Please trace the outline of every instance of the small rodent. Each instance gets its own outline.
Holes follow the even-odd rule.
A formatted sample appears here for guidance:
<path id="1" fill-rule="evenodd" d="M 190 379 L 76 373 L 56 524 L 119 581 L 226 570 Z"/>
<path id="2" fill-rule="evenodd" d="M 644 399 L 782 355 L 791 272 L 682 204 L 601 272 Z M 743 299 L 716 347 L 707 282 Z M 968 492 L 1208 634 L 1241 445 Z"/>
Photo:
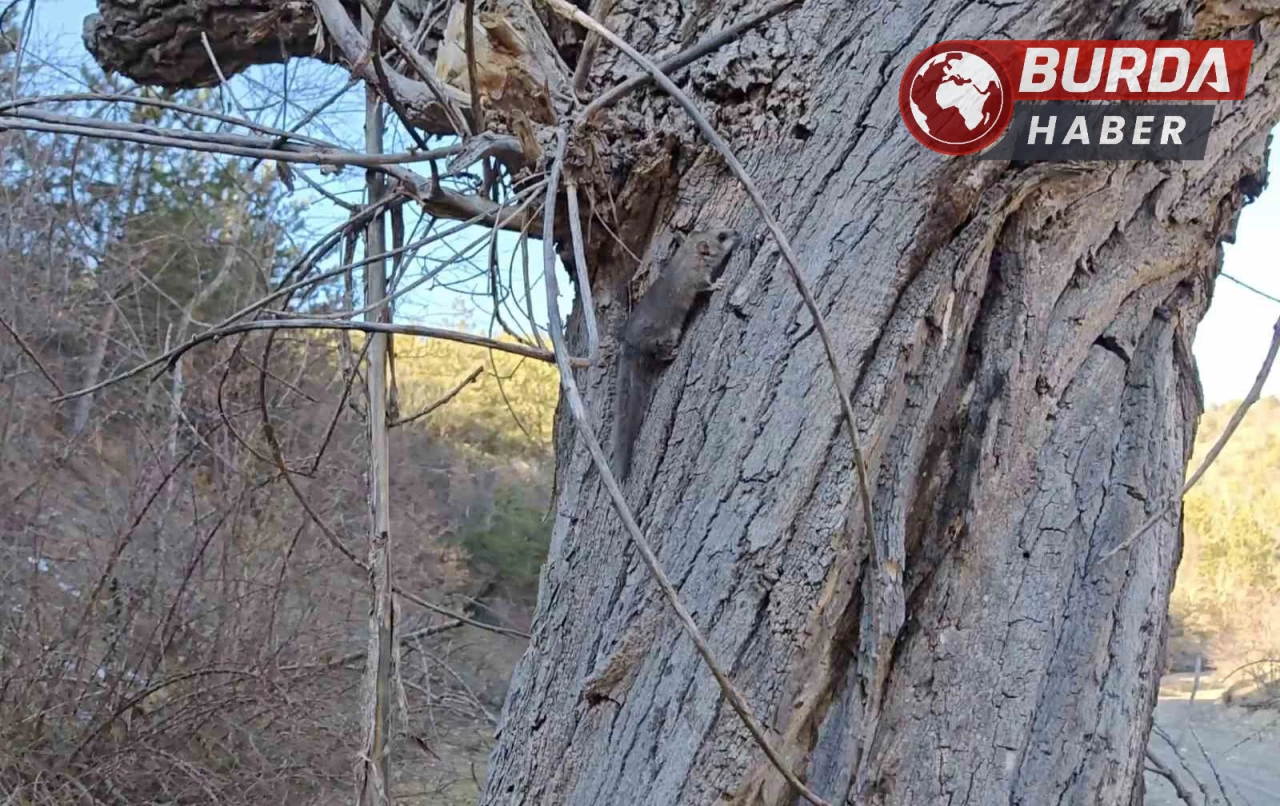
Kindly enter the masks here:
<path id="1" fill-rule="evenodd" d="M 665 365 L 674 360 L 687 318 L 699 296 L 723 288 L 719 276 L 731 252 L 738 242 L 738 234 L 728 229 L 694 231 L 687 237 L 631 312 L 623 329 L 615 407 L 613 458 L 614 474 L 622 481 L 628 476 L 633 445 L 637 437 L 657 379 Z"/>

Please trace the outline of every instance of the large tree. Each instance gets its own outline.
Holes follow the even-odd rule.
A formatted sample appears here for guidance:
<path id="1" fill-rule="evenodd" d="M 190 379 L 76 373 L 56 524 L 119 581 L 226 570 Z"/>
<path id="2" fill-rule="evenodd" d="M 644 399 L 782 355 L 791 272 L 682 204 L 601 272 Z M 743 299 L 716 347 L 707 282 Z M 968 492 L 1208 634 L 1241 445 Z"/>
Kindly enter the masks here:
<path id="1" fill-rule="evenodd" d="M 1201 404 L 1191 344 L 1239 209 L 1262 185 L 1268 131 L 1279 115 L 1277 5 L 1266 0 L 1001 2 L 808 0 L 674 75 L 733 146 L 794 244 L 845 371 L 870 472 L 874 533 L 867 533 L 848 435 L 823 347 L 758 212 L 676 103 L 655 88 L 635 92 L 573 130 L 564 172 L 589 199 L 587 261 L 603 352 L 577 375 L 593 430 L 604 442 L 612 420 L 617 336 L 639 267 L 669 255 L 673 231 L 729 225 L 744 237 L 727 270 L 728 287 L 695 314 L 645 416 L 625 495 L 697 623 L 787 762 L 830 803 L 1137 804 L 1167 625 L 1166 607 L 1181 547 L 1178 507 L 1123 552 L 1101 559 L 1179 493 Z M 735 715 L 635 551 L 577 429 L 564 413 L 558 435 L 557 502 L 532 641 L 512 680 L 483 803 L 781 804 L 797 800 Z M 1256 43 L 1246 100 L 1220 104 L 1204 161 L 1034 165 L 937 156 L 916 144 L 899 120 L 897 86 L 907 62 L 925 46 L 956 38 L 1252 38 Z M 398 70 L 363 59 L 357 3 L 220 0 L 102 1 L 85 39 L 102 64 L 142 81 L 181 87 L 215 81 L 199 41 L 205 29 L 225 69 L 310 55 L 340 62 L 394 96 L 405 119 L 435 134 L 477 117 L 465 80 L 434 86 L 405 61 Z M 478 12 L 496 55 L 480 66 L 485 129 L 515 134 L 539 171 L 567 115 L 584 32 L 536 0 L 489 0 Z M 763 7 L 763 2 L 597 2 L 609 27 L 645 54 L 664 57 Z M 637 65 L 602 43 L 583 83 L 588 96 L 638 73 Z M 426 17 L 425 63 L 436 59 L 440 38 L 427 1 L 399 0 L 388 19 L 406 33 Z M 467 218 L 485 200 L 422 193 L 440 214 Z M 575 311 L 571 341 L 585 351 L 583 311 Z"/>

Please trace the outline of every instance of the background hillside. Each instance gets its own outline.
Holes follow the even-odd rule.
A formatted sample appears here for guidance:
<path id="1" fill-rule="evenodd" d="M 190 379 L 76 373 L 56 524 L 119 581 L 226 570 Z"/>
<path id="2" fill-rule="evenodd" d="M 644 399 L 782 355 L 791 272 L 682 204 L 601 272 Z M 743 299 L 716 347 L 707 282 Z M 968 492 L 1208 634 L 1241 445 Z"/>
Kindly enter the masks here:
<path id="1" fill-rule="evenodd" d="M 1184 550 L 1170 607 L 1178 629 L 1171 646 L 1171 665 L 1189 669 L 1197 652 L 1215 666 L 1280 657 L 1280 399 L 1266 396 L 1253 406 L 1231 441 L 1184 503 Z M 1192 467 L 1196 467 L 1222 431 L 1238 403 L 1228 403 L 1206 411 L 1198 429 Z"/>

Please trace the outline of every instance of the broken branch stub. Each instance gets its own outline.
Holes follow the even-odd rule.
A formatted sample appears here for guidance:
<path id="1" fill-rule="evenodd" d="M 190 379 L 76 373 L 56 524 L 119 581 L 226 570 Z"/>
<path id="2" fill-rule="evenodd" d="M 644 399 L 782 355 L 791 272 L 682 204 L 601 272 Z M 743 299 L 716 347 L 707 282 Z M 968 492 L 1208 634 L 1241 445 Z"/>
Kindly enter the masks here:
<path id="1" fill-rule="evenodd" d="M 509 129 L 513 120 L 522 116 L 537 123 L 553 124 L 557 115 L 549 88 L 554 82 L 542 67 L 544 60 L 538 59 L 532 51 L 529 39 L 507 18 L 497 12 L 480 12 L 476 16 L 472 31 L 475 47 L 475 70 L 481 102 L 488 115 L 488 123 L 495 115 Z M 451 9 L 436 60 L 436 75 L 443 83 L 468 95 L 471 90 L 466 47 L 465 4 L 458 1 Z"/>

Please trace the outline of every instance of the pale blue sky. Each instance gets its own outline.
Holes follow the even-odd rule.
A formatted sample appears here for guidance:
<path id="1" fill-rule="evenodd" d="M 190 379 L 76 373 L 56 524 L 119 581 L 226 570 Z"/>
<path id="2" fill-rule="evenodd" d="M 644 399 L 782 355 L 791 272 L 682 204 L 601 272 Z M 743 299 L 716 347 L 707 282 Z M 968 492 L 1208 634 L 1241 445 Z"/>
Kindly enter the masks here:
<path id="1" fill-rule="evenodd" d="M 1265 299 L 1223 278 L 1217 282 L 1213 303 L 1199 329 L 1194 347 L 1207 405 L 1213 405 L 1242 397 L 1249 390 L 1269 344 L 1272 326 L 1280 312 L 1280 304 Z M 1280 242 L 1280 189 L 1271 187 L 1241 213 L 1235 244 L 1226 244 L 1224 272 L 1280 298 L 1280 275 L 1275 266 Z M 83 18 L 95 8 L 94 0 L 37 0 L 37 38 L 44 42 L 56 42 L 62 52 L 72 58 L 85 55 L 79 38 Z M 1280 144 L 1271 154 L 1270 172 L 1272 177 L 1280 177 Z M 1265 390 L 1272 395 L 1280 392 L 1280 371 L 1276 371 Z"/>
<path id="2" fill-rule="evenodd" d="M 1194 347 L 1207 405 L 1242 398 L 1253 384 L 1270 342 L 1272 328 L 1280 312 L 1280 305 L 1245 289 L 1225 278 L 1218 278 L 1211 307 L 1198 330 Z M 1223 271 L 1280 299 L 1280 274 L 1277 270 L 1277 259 L 1280 255 L 1280 163 L 1280 142 L 1271 151 L 1269 169 L 1273 182 L 1256 201 L 1242 210 L 1234 244 L 1226 244 Z M 1280 372 L 1279 368 L 1271 376 L 1264 391 L 1269 394 L 1280 392 Z"/>

